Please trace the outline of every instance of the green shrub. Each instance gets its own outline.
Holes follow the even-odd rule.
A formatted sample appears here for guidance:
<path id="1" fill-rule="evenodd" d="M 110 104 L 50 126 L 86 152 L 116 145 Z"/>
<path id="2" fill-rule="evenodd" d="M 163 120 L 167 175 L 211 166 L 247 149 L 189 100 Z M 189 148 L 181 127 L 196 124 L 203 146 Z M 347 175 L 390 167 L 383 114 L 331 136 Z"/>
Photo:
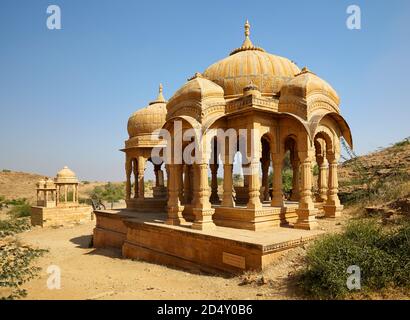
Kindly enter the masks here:
<path id="1" fill-rule="evenodd" d="M 111 208 L 113 208 L 113 204 L 118 201 L 122 199 L 124 199 L 125 195 L 124 191 L 125 187 L 124 183 L 118 184 L 116 184 L 109 182 L 107 184 L 102 187 L 100 186 L 96 186 L 92 192 L 90 194 L 91 198 L 93 198 L 101 201 L 102 200 L 109 201 L 107 202 L 111 203 Z"/>
<path id="2" fill-rule="evenodd" d="M 43 255 L 46 250 L 36 249 L 21 244 L 15 241 L 9 242 L 0 242 L 0 288 L 10 289 L 8 295 L 0 297 L 0 299 L 14 299 L 23 297 L 27 295 L 26 290 L 21 289 L 21 285 L 34 278 L 41 269 L 37 267 L 31 266 L 33 260 Z"/>
<path id="3" fill-rule="evenodd" d="M 10 173 L 12 171 L 8 169 L 3 169 L 2 172 L 6 173 Z"/>
<path id="4" fill-rule="evenodd" d="M 27 203 L 24 204 L 15 206 L 7 213 L 10 215 L 15 218 L 19 218 L 28 217 L 31 215 L 31 206 Z"/>
<path id="5" fill-rule="evenodd" d="M 14 219 L 0 220 L 0 239 L 6 236 L 14 235 L 14 234 L 22 232 L 30 229 L 30 223 L 29 219 L 25 218 L 20 218 L 22 219 Z"/>
<path id="6" fill-rule="evenodd" d="M 393 147 L 402 147 L 410 144 L 410 137 L 404 139 L 403 140 L 398 142 L 393 145 Z"/>
<path id="7" fill-rule="evenodd" d="M 292 189 L 292 185 L 293 173 L 292 169 L 284 169 L 282 172 L 282 189 L 284 193 L 289 193 Z"/>
<path id="8" fill-rule="evenodd" d="M 26 198 L 16 198 L 18 199 L 5 200 L 5 203 L 8 205 L 16 206 L 23 205 L 27 204 L 28 202 Z"/>
<path id="9" fill-rule="evenodd" d="M 301 289 L 310 297 L 322 299 L 333 299 L 342 298 L 352 293 L 347 287 L 346 282 L 348 277 L 347 268 L 352 265 L 360 266 L 361 273 L 361 288 L 365 291 L 372 291 L 392 287 L 410 288 L 410 223 L 407 222 L 396 228 L 387 231 L 375 222 L 364 220 L 350 223 L 341 234 L 328 235 L 316 241 L 308 250 L 306 259 L 307 267 L 297 274 Z"/>

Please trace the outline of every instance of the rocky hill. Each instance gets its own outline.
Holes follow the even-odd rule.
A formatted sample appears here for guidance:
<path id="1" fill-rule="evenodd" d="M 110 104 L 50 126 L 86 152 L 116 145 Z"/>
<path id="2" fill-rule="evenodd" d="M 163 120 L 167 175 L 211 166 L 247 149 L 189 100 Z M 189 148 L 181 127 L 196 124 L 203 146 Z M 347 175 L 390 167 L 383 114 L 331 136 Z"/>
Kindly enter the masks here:
<path id="1" fill-rule="evenodd" d="M 4 170 L 0 172 L 0 196 L 4 196 L 5 198 L 10 200 L 13 199 L 26 198 L 30 203 L 34 203 L 36 199 L 36 183 L 41 179 L 45 177 L 44 175 L 30 173 L 9 171 L 10 170 Z M 105 184 L 105 182 L 81 182 L 79 190 L 79 198 L 87 198 L 90 191 L 94 189 L 95 186 L 101 186 Z"/>
<path id="2" fill-rule="evenodd" d="M 369 154 L 346 161 L 342 164 L 339 171 L 340 193 L 341 199 L 346 203 L 358 204 L 369 207 L 386 208 L 408 214 L 410 207 L 410 139 L 408 138 L 391 146 Z"/>

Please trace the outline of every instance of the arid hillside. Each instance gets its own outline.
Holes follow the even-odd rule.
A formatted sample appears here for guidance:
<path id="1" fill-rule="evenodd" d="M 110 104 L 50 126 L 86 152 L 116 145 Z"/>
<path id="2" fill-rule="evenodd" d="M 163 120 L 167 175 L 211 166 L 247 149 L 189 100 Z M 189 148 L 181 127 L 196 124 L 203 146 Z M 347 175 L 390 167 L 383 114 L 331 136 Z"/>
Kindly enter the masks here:
<path id="1" fill-rule="evenodd" d="M 21 172 L 15 172 L 6 170 L 4 171 L 0 171 L 0 196 L 3 196 L 7 199 L 15 199 L 26 198 L 30 203 L 34 203 L 36 196 L 36 183 L 41 179 L 46 177 L 44 175 Z M 87 198 L 89 192 L 93 190 L 95 186 L 101 186 L 105 184 L 105 182 L 80 182 L 79 194 L 80 198 Z"/>
<path id="2" fill-rule="evenodd" d="M 391 146 L 369 154 L 352 159 L 343 163 L 339 169 L 340 195 L 342 201 L 348 204 L 359 204 L 362 206 L 382 206 L 396 209 L 400 206 L 403 213 L 409 213 L 410 203 L 410 139 L 408 138 Z"/>

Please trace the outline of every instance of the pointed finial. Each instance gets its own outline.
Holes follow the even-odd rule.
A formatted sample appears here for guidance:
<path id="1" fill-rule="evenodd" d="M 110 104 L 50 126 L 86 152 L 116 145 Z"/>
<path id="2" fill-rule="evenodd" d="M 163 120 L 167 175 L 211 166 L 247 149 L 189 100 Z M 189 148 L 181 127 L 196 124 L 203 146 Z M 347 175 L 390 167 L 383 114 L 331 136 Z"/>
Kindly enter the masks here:
<path id="1" fill-rule="evenodd" d="M 248 20 L 247 19 L 244 26 L 245 32 L 244 31 L 245 37 L 245 39 L 242 45 L 242 47 L 246 48 L 250 48 L 254 46 L 253 45 L 251 41 L 249 35 L 250 37 L 250 25 Z"/>
<path id="2" fill-rule="evenodd" d="M 156 100 L 156 102 L 165 102 L 165 99 L 163 95 L 163 86 L 161 82 L 159 85 L 159 91 L 158 96 Z"/>
<path id="3" fill-rule="evenodd" d="M 248 20 L 247 19 L 244 26 L 245 30 L 245 37 L 249 37 L 250 33 L 250 25 Z"/>
<path id="4" fill-rule="evenodd" d="M 241 47 L 234 50 L 229 54 L 232 55 L 238 52 L 249 50 L 255 50 L 264 52 L 263 48 L 255 47 L 250 39 L 250 24 L 248 20 L 246 20 L 244 27 L 244 31 L 245 37 L 244 41 Z"/>
<path id="5" fill-rule="evenodd" d="M 157 99 L 153 101 L 148 104 L 150 105 L 158 103 L 162 103 L 167 102 L 164 97 L 163 94 L 163 86 L 161 82 L 159 85 L 158 94 Z"/>

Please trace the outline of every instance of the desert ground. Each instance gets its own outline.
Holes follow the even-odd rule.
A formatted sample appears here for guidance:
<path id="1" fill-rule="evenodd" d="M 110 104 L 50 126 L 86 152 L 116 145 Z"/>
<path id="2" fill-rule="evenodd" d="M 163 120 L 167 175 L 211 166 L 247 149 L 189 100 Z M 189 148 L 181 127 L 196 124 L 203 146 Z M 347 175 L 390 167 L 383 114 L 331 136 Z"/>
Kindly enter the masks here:
<path id="1" fill-rule="evenodd" d="M 113 249 L 95 249 L 89 247 L 94 226 L 94 222 L 81 225 L 52 229 L 34 228 L 17 236 L 21 242 L 37 247 L 50 250 L 45 256 L 36 260 L 35 265 L 41 268 L 38 278 L 34 279 L 24 286 L 28 293 L 27 299 L 292 299 L 301 298 L 296 295 L 296 285 L 288 281 L 288 275 L 301 266 L 305 248 L 299 247 L 287 251 L 280 256 L 275 264 L 262 273 L 250 273 L 239 276 L 228 277 L 220 275 L 196 274 L 159 265 L 133 260 L 122 259 L 120 251 Z M 61 269 L 61 290 L 49 290 L 46 285 L 48 276 L 46 269 L 51 265 L 58 265 Z M 330 221 L 320 220 L 321 227 L 336 232 L 348 217 Z"/>
<path id="2" fill-rule="evenodd" d="M 189 272 L 146 262 L 123 259 L 119 250 L 111 249 L 96 249 L 91 247 L 92 236 L 95 220 L 86 224 L 56 228 L 45 228 L 35 227 L 14 236 L 21 244 L 48 250 L 43 256 L 34 260 L 32 264 L 40 268 L 37 277 L 22 285 L 28 294 L 24 299 L 299 299 L 304 298 L 292 274 L 306 266 L 305 258 L 307 249 L 311 244 L 284 251 L 272 265 L 262 272 L 251 272 L 236 276 L 213 275 Z M 368 155 L 361 157 L 359 163 L 345 162 L 340 168 L 340 194 L 351 203 L 345 207 L 342 217 L 335 220 L 319 218 L 320 228 L 330 233 L 338 232 L 359 213 L 365 214 L 367 206 L 376 207 L 383 215 L 382 220 L 396 216 L 408 215 L 410 211 L 410 194 L 408 174 L 410 170 L 410 143 L 396 145 Z M 0 194 L 10 199 L 24 197 L 33 202 L 35 191 L 35 183 L 44 176 L 33 174 L 9 171 L 0 173 Z M 61 270 L 61 290 L 49 290 L 46 285 L 48 277 L 47 268 L 51 265 L 59 266 Z M 386 296 L 375 292 L 363 298 L 380 298 L 409 299 L 408 295 L 395 292 Z M 95 186 L 104 183 L 87 183 L 82 185 L 82 194 L 86 197 L 88 192 Z M 378 191 L 375 196 L 362 198 L 363 190 Z M 0 211 L 0 222 L 7 219 L 7 208 Z M 9 239 L 2 237 L 0 243 L 6 241 Z"/>

